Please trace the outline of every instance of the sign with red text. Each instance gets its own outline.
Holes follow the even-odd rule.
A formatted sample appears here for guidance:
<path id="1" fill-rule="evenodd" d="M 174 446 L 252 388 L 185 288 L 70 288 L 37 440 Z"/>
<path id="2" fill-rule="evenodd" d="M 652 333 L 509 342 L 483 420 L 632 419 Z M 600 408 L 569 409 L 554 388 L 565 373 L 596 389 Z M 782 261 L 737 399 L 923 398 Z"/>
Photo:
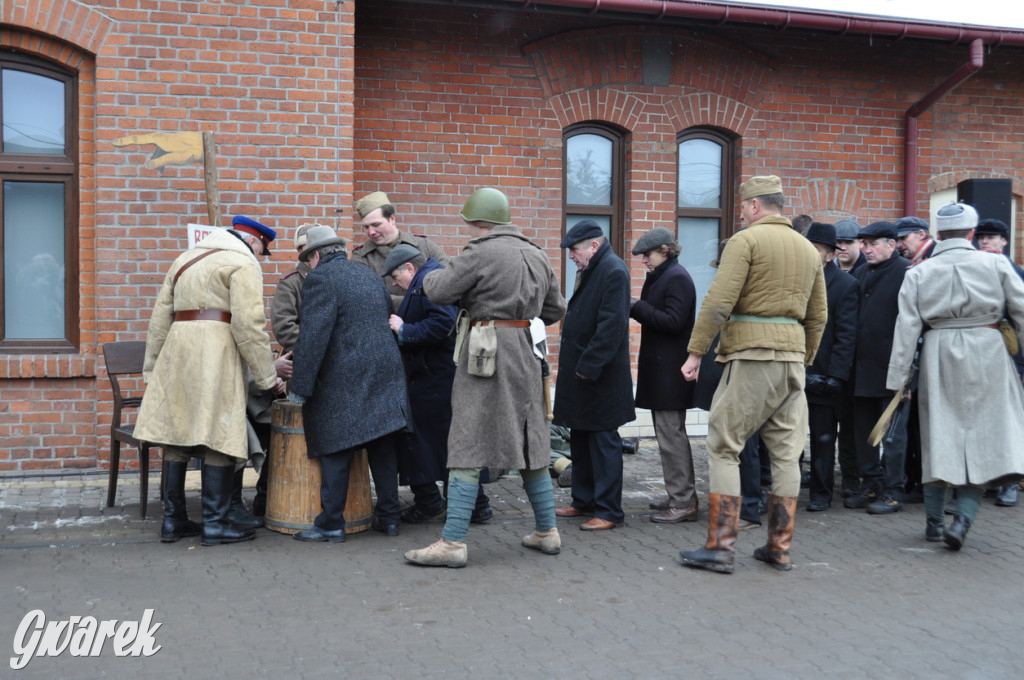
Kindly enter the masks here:
<path id="1" fill-rule="evenodd" d="M 187 225 L 188 235 L 188 248 L 190 249 L 195 247 L 197 243 L 204 239 L 216 229 L 221 229 L 221 227 L 213 227 L 205 225 L 191 223 Z"/>

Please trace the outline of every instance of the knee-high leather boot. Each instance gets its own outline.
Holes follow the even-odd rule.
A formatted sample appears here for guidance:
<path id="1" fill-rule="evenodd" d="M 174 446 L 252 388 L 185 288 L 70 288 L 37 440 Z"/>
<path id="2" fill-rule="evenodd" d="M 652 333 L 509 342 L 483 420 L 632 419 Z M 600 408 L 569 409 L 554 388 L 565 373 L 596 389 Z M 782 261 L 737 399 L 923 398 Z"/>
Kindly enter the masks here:
<path id="1" fill-rule="evenodd" d="M 252 540 L 256 537 L 253 529 L 236 527 L 231 524 L 229 517 L 234 485 L 234 466 L 212 466 L 204 463 L 202 470 L 202 508 L 203 512 L 202 545 L 214 545 Z"/>
<path id="2" fill-rule="evenodd" d="M 787 571 L 792 568 L 791 558 L 789 553 L 794 527 L 797 498 L 768 495 L 768 535 L 766 544 L 754 550 L 754 556 L 757 560 L 771 564 L 778 570 Z"/>
<path id="3" fill-rule="evenodd" d="M 175 542 L 184 537 L 198 536 L 202 529 L 201 525 L 188 519 L 186 508 L 186 502 L 184 489 L 188 463 L 164 460 L 164 515 L 160 538 L 161 542 Z"/>
<path id="4" fill-rule="evenodd" d="M 711 493 L 709 498 L 708 540 L 705 546 L 697 550 L 679 552 L 683 562 L 688 567 L 703 568 L 722 573 L 732 573 L 734 568 L 734 549 L 738 528 L 742 497 Z"/>
<path id="5" fill-rule="evenodd" d="M 229 511 L 229 519 L 232 525 L 241 528 L 257 528 L 265 526 L 264 518 L 256 516 L 248 510 L 242 497 L 244 482 L 244 467 L 235 470 L 233 476 L 233 486 L 230 506 Z"/>

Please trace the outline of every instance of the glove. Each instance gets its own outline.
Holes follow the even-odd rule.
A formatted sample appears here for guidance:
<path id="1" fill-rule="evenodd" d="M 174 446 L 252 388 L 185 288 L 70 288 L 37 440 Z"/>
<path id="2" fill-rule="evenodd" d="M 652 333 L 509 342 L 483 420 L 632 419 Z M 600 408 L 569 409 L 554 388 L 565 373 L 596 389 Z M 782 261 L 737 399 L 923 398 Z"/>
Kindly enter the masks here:
<path id="1" fill-rule="evenodd" d="M 289 391 L 287 395 L 288 402 L 294 403 L 300 405 L 304 404 L 306 398 Z"/>
<path id="2" fill-rule="evenodd" d="M 836 398 L 840 396 L 843 388 L 843 381 L 827 375 L 824 379 L 823 390 L 822 395 L 829 398 Z"/>

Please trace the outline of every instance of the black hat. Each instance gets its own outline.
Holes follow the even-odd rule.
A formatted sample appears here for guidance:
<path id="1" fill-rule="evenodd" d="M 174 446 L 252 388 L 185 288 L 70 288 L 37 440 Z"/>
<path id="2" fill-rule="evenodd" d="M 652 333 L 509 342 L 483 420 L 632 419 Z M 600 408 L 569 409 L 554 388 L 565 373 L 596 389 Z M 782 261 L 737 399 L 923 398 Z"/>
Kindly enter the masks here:
<path id="1" fill-rule="evenodd" d="M 600 226 L 593 219 L 584 219 L 573 226 L 566 234 L 560 244 L 560 248 L 568 248 L 577 243 L 583 241 L 603 237 L 604 233 Z"/>
<path id="2" fill-rule="evenodd" d="M 993 218 L 986 218 L 979 221 L 975 231 L 975 235 L 999 235 L 1008 240 L 1009 240 L 1009 230 L 1006 224 L 1001 220 Z"/>
<path id="3" fill-rule="evenodd" d="M 879 238 L 892 239 L 897 239 L 897 232 L 894 224 L 886 221 L 879 221 L 870 224 L 862 229 L 858 234 L 858 239 L 875 239 Z"/>
<path id="4" fill-rule="evenodd" d="M 382 271 L 382 275 L 391 275 L 394 270 L 401 265 L 412 260 L 422 253 L 417 248 L 409 244 L 401 243 L 392 249 L 385 261 Z"/>
<path id="5" fill-rule="evenodd" d="M 830 247 L 834 249 L 836 246 L 836 230 L 834 225 L 829 223 L 812 222 L 804 236 L 813 243 L 819 243 Z"/>
<path id="6" fill-rule="evenodd" d="M 663 227 L 655 227 L 643 234 L 636 242 L 631 251 L 633 255 L 641 255 L 661 247 L 663 245 L 670 245 L 676 240 L 671 231 Z"/>
<path id="7" fill-rule="evenodd" d="M 914 216 L 906 216 L 901 218 L 894 223 L 896 230 L 897 238 L 901 238 L 911 233 L 922 230 L 928 232 L 929 228 L 928 222 L 921 218 Z"/>

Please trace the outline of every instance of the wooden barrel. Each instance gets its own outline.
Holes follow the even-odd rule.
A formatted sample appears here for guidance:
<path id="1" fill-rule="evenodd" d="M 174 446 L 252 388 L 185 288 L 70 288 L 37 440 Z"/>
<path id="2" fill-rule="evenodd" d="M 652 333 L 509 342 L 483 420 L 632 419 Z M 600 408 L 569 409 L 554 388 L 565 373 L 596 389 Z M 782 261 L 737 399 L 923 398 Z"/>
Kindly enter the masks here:
<path id="1" fill-rule="evenodd" d="M 277 400 L 271 406 L 271 441 L 266 464 L 270 465 L 265 520 L 267 528 L 282 533 L 292 534 L 312 527 L 315 519 L 321 510 L 320 499 L 321 472 L 319 462 L 307 458 L 301 406 L 285 400 Z M 350 470 L 348 493 L 344 514 L 346 534 L 362 532 L 370 527 L 373 509 L 366 450 L 362 449 L 353 456 Z"/>

